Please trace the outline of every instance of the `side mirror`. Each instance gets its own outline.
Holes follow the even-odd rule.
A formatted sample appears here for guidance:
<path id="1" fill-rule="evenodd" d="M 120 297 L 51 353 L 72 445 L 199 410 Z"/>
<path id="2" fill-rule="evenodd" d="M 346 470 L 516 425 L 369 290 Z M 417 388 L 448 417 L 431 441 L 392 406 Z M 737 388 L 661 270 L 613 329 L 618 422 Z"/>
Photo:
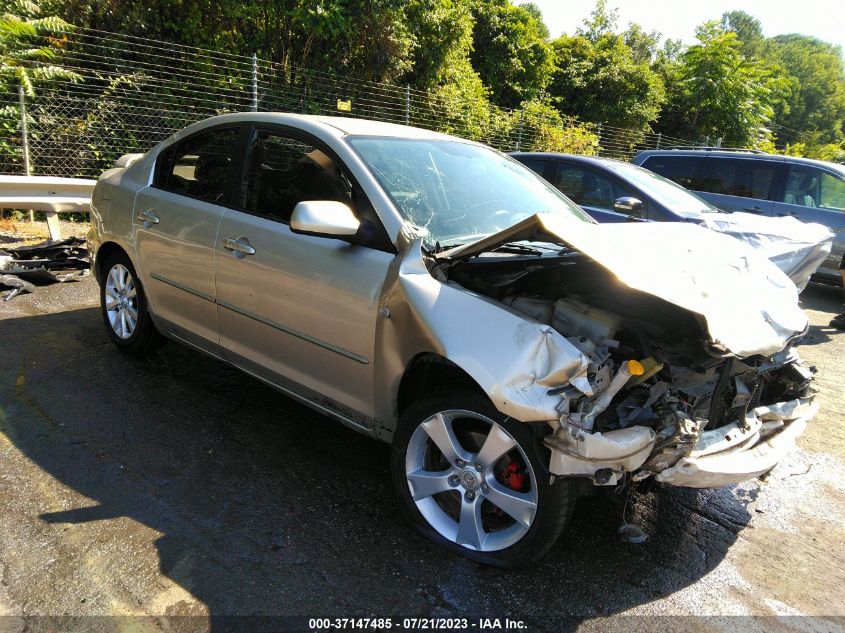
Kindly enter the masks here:
<path id="1" fill-rule="evenodd" d="M 339 239 L 347 239 L 356 235 L 361 224 L 347 204 L 336 201 L 317 200 L 299 202 L 293 210 L 290 222 L 290 228 L 294 233 Z"/>
<path id="2" fill-rule="evenodd" d="M 614 201 L 614 210 L 618 212 L 627 214 L 632 213 L 638 213 L 642 210 L 643 204 L 641 200 L 633 197 L 620 197 Z"/>

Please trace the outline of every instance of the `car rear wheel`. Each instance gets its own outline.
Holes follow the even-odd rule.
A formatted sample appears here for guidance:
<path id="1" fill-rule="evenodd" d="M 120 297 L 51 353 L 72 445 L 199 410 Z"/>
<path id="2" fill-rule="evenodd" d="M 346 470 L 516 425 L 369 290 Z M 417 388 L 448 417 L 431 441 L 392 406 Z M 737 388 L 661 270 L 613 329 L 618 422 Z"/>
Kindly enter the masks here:
<path id="1" fill-rule="evenodd" d="M 553 480 L 547 473 L 548 455 L 530 426 L 503 416 L 483 395 L 466 391 L 440 394 L 414 403 L 401 417 L 392 446 L 392 475 L 399 501 L 413 525 L 429 539 L 475 561 L 503 567 L 518 565 L 543 555 L 555 543 L 567 520 L 572 499 L 572 481 L 560 478 Z"/>
<path id="2" fill-rule="evenodd" d="M 146 297 L 131 261 L 125 253 L 115 253 L 109 257 L 102 267 L 103 275 L 100 284 L 100 295 L 101 311 L 108 335 L 120 350 L 127 353 L 138 354 L 145 352 L 152 346 L 157 334 L 147 307 Z"/>

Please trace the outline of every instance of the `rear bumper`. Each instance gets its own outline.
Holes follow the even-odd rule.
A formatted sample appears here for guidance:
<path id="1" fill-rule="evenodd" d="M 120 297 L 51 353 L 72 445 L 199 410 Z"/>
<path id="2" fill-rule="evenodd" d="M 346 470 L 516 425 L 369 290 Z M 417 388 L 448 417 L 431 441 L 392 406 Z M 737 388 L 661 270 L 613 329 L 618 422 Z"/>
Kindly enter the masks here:
<path id="1" fill-rule="evenodd" d="M 701 433 L 690 455 L 658 473 L 655 477 L 657 481 L 671 485 L 696 488 L 710 488 L 739 483 L 759 476 L 769 471 L 789 452 L 795 447 L 795 442 L 818 411 L 818 404 L 811 397 L 755 408 L 746 418 L 744 425 L 732 424 Z"/>

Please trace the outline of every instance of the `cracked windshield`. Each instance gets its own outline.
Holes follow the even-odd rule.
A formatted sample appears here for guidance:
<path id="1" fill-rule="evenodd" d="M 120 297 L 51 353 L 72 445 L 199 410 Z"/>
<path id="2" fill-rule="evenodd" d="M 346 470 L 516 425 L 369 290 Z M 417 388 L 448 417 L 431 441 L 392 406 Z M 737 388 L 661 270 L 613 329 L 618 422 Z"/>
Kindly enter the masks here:
<path id="1" fill-rule="evenodd" d="M 532 172 L 515 161 L 487 148 L 453 141 L 359 137 L 350 139 L 350 143 L 359 153 L 381 185 L 389 194 L 407 222 L 414 226 L 427 242 L 444 246 L 463 244 L 500 231 L 536 213 L 555 213 L 574 221 L 593 222 L 583 211 Z"/>

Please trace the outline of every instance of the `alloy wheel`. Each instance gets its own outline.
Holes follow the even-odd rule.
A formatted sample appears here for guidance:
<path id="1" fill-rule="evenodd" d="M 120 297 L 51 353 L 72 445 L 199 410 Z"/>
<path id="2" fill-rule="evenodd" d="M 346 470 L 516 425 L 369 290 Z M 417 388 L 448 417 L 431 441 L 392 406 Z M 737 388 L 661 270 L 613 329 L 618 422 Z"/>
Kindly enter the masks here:
<path id="1" fill-rule="evenodd" d="M 459 545 L 473 550 L 487 552 L 502 550 L 515 544 L 529 531 L 536 514 L 538 497 L 536 476 L 524 450 L 508 431 L 491 419 L 478 413 L 462 410 L 449 410 L 437 413 L 424 420 L 415 430 L 408 445 L 405 457 L 405 476 L 414 503 L 429 525 L 445 538 Z"/>

